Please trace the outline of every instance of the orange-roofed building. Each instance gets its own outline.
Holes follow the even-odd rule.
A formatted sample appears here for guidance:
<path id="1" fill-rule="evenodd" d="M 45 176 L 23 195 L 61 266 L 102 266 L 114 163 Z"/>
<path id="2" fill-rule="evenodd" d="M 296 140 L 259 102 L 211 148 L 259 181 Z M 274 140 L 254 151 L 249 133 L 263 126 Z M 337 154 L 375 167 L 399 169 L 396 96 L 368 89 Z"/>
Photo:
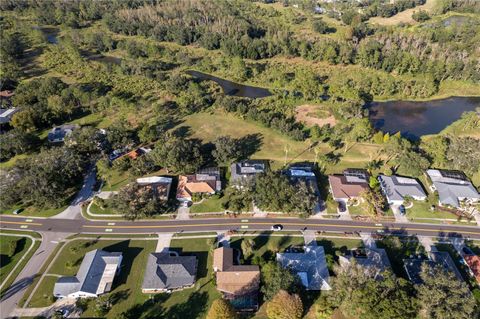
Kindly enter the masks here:
<path id="1" fill-rule="evenodd" d="M 195 174 L 189 175 L 180 175 L 178 184 L 177 189 L 176 197 L 178 201 L 183 202 L 187 202 L 192 201 L 192 194 L 215 194 L 216 192 L 221 190 L 220 172 L 218 168 L 207 168 L 199 171 Z"/>
<path id="2" fill-rule="evenodd" d="M 215 249 L 214 254 L 213 267 L 216 274 L 216 281 L 217 289 L 222 292 L 224 298 L 229 300 L 230 302 L 236 309 L 248 310 L 256 310 L 258 307 L 258 293 L 260 282 L 260 271 L 257 265 L 233 265 L 234 250 L 232 248 L 222 247 Z"/>
<path id="3" fill-rule="evenodd" d="M 464 255 L 464 259 L 470 270 L 472 274 L 475 278 L 478 284 L 480 285 L 480 257 L 477 255 Z"/>

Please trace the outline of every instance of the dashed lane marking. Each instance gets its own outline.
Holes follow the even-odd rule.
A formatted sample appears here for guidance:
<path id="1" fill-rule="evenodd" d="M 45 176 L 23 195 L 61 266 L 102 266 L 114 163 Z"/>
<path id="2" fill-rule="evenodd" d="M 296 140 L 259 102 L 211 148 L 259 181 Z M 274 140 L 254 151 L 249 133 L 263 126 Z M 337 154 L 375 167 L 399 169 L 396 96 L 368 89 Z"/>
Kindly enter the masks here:
<path id="1" fill-rule="evenodd" d="M 4 221 L 0 221 L 0 224 L 11 224 L 22 225 L 26 222 L 18 222 Z M 30 223 L 29 225 L 41 226 L 43 224 L 39 223 Z"/>
<path id="2" fill-rule="evenodd" d="M 241 228 L 244 229 L 248 228 L 250 226 L 246 225 L 242 225 Z"/>
<path id="3" fill-rule="evenodd" d="M 33 219 L 27 219 L 24 221 L 29 222 L 33 222 Z"/>
<path id="4" fill-rule="evenodd" d="M 28 225 L 21 225 L 20 228 L 24 229 L 28 228 Z"/>
<path id="5" fill-rule="evenodd" d="M 108 222 L 108 226 L 113 226 L 116 224 L 114 222 L 110 222 L 109 224 Z"/>
<path id="6" fill-rule="evenodd" d="M 104 230 L 107 232 L 111 232 L 114 230 L 110 228 L 109 228 Z"/>

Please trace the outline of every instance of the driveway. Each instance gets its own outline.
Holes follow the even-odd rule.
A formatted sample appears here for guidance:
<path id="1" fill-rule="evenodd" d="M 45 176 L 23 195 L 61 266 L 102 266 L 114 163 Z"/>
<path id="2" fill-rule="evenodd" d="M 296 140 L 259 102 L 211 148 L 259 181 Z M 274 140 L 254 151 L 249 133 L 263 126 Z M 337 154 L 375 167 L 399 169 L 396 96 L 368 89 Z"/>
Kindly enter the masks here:
<path id="1" fill-rule="evenodd" d="M 40 276 L 38 272 L 45 262 L 47 258 L 51 255 L 59 241 L 62 240 L 71 234 L 65 233 L 60 233 L 47 232 L 41 233 L 42 237 L 42 241 L 39 247 L 12 284 L 7 290 L 0 301 L 0 318 L 7 318 L 10 314 L 17 306 L 25 291 L 32 283 L 35 277 Z"/>
<path id="2" fill-rule="evenodd" d="M 156 248 L 155 252 L 168 252 L 170 245 L 171 240 L 173 236 L 173 233 L 159 233 L 158 235 L 158 239 Z"/>
<path id="3" fill-rule="evenodd" d="M 84 183 L 83 183 L 82 187 L 69 207 L 59 214 L 56 215 L 50 218 L 61 219 L 82 219 L 81 210 L 81 206 L 83 202 L 91 198 L 94 193 L 93 189 L 96 183 L 96 170 L 94 165 L 92 165 L 84 179 Z"/>
<path id="4" fill-rule="evenodd" d="M 360 235 L 364 244 L 365 248 L 375 249 L 377 246 L 375 241 L 371 233 L 363 232 L 361 232 Z"/>
<path id="5" fill-rule="evenodd" d="M 181 220 L 186 220 L 190 218 L 189 215 L 189 209 L 190 208 L 181 206 L 181 207 L 178 208 L 178 212 L 176 218 L 176 219 Z"/>
<path id="6" fill-rule="evenodd" d="M 408 218 L 400 213 L 399 206 L 397 205 L 391 205 L 391 208 L 393 212 L 395 219 L 396 222 L 407 223 L 409 222 Z"/>

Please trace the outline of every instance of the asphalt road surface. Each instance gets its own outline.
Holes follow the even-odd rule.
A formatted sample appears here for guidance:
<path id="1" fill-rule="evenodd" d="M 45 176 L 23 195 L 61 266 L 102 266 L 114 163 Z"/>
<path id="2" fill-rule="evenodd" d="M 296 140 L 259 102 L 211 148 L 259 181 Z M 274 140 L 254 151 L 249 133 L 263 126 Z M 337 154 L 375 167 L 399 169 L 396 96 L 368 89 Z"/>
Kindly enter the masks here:
<path id="1" fill-rule="evenodd" d="M 269 230 L 273 224 L 282 224 L 284 231 L 314 230 L 319 231 L 346 232 L 363 232 L 394 233 L 400 235 L 416 235 L 446 237 L 459 237 L 475 239 L 480 239 L 480 227 L 476 226 L 407 223 L 385 222 L 381 223 L 357 221 L 338 220 L 316 219 L 280 218 L 213 218 L 182 220 L 116 221 L 102 221 L 84 220 L 27 218 L 22 216 L 0 216 L 0 228 L 5 229 L 12 229 L 45 232 L 78 233 L 86 233 L 103 234 L 107 233 L 118 234 L 128 234 L 139 233 L 144 234 L 164 232 L 194 232 L 235 230 L 239 231 L 256 230 Z"/>

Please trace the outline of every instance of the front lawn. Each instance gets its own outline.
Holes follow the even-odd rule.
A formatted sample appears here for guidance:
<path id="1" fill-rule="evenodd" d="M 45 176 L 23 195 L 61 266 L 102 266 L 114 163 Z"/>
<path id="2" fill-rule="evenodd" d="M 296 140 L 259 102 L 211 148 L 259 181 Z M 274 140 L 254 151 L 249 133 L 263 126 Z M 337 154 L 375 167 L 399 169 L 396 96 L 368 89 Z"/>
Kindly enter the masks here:
<path id="1" fill-rule="evenodd" d="M 0 282 L 3 282 L 31 245 L 32 241 L 30 238 L 25 237 L 7 236 L 9 235 L 0 234 Z"/>
<path id="2" fill-rule="evenodd" d="M 457 219 L 456 215 L 449 212 L 442 211 L 436 210 L 433 211 L 429 208 L 432 206 L 428 202 L 422 201 L 413 201 L 413 206 L 405 211 L 408 218 L 429 218 L 452 219 Z"/>
<path id="3" fill-rule="evenodd" d="M 147 297 L 141 294 L 141 286 L 147 258 L 148 254 L 154 251 L 156 246 L 156 240 L 108 240 L 102 238 L 98 239 L 95 238 L 91 240 L 74 240 L 65 245 L 56 259 L 49 271 L 49 274 L 56 275 L 64 275 L 71 276 L 76 274 L 80 265 L 84 255 L 89 251 L 96 249 L 102 249 L 114 252 L 123 252 L 123 257 L 122 266 L 120 274 L 114 281 L 112 292 L 122 297 L 107 314 L 106 318 L 118 318 L 120 314 L 138 303 L 146 301 Z M 29 305 L 38 307 L 51 305 L 52 299 L 49 298 L 53 294 L 54 279 L 47 277 L 47 284 L 41 282 L 36 291 Z M 87 311 L 81 316 L 88 317 L 94 317 L 94 302 L 90 302 Z"/>
<path id="4" fill-rule="evenodd" d="M 222 212 L 226 209 L 222 208 L 223 198 L 218 195 L 212 195 L 212 196 L 205 198 L 201 203 L 197 204 L 193 204 L 190 208 L 190 212 L 193 213 L 220 212 Z"/>

